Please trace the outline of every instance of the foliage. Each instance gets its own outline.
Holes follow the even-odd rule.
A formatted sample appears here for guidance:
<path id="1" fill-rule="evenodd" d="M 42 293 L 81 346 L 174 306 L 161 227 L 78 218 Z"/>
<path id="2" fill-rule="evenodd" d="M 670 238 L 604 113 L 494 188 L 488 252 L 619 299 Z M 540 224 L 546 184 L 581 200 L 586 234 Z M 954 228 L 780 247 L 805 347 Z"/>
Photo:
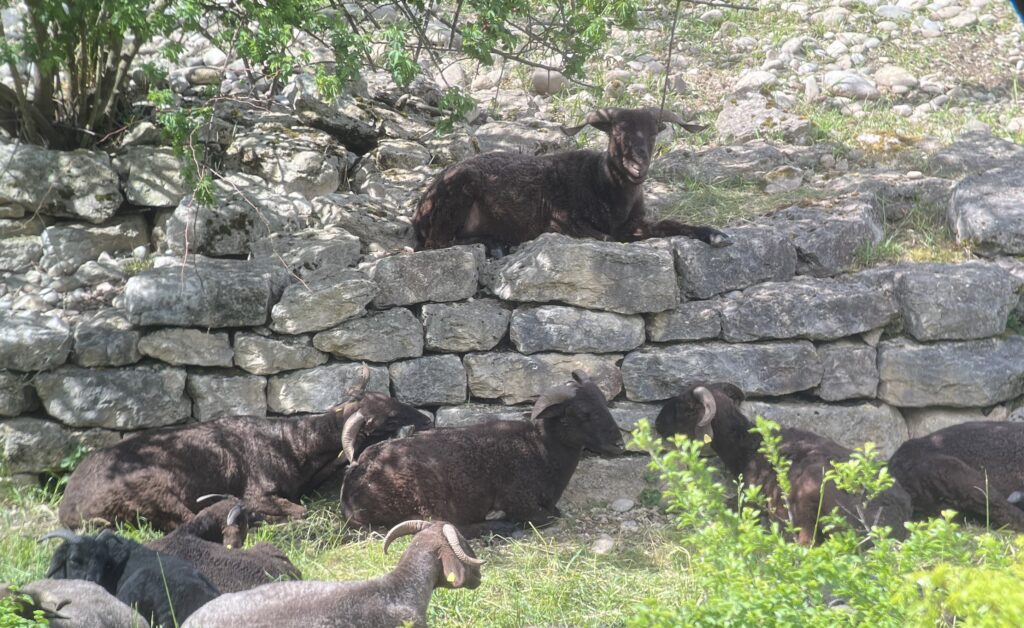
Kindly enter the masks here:
<path id="1" fill-rule="evenodd" d="M 15 593 L 8 595 L 0 592 L 0 628 L 26 628 L 49 625 L 48 621 L 43 617 L 44 612 L 38 609 L 33 611 L 31 619 L 23 617 L 23 605 L 32 605 L 32 599 L 28 595 Z"/>
<path id="2" fill-rule="evenodd" d="M 451 53 L 489 65 L 499 58 L 562 71 L 570 80 L 582 77 L 584 65 L 608 40 L 612 24 L 631 29 L 637 22 L 638 0 L 459 0 L 429 5 L 421 0 L 402 0 L 382 8 L 393 11 L 385 17 L 380 6 L 369 2 L 337 3 L 327 0 L 234 0 L 228 4 L 203 0 L 110 0 L 103 2 L 64 2 L 60 0 L 29 0 L 24 7 L 20 37 L 8 37 L 0 24 L 0 63 L 7 64 L 16 80 L 13 89 L 0 84 L 0 123 L 11 133 L 32 142 L 62 148 L 97 145 L 120 132 L 132 114 L 130 90 L 144 91 L 165 81 L 153 63 L 134 67 L 139 52 L 159 36 L 161 56 L 173 63 L 184 52 L 182 41 L 196 32 L 243 61 L 251 78 L 265 77 L 278 91 L 293 73 L 309 73 L 324 98 L 331 99 L 365 67 L 388 69 L 397 84 L 405 87 L 427 66 L 440 74 L 442 54 Z M 183 103 L 160 89 L 150 94 L 172 136 L 181 139 L 206 112 L 186 107 L 178 118 L 166 109 Z M 448 92 L 441 104 L 452 114 L 441 122 L 446 124 L 472 107 L 467 96 L 458 90 Z M 203 180 L 203 173 L 186 173 L 186 179 Z M 0 9 L 14 6 L 14 0 L 0 0 Z M 556 67 L 541 61 L 560 58 Z M 30 79 L 26 69 L 35 68 Z"/>
<path id="3" fill-rule="evenodd" d="M 730 508 L 724 498 L 726 492 L 700 455 L 701 445 L 679 436 L 671 438 L 672 449 L 653 436 L 645 420 L 634 433 L 634 444 L 652 454 L 651 466 L 661 472 L 666 497 L 683 533 L 680 543 L 689 549 L 692 575 L 701 596 L 682 596 L 672 605 L 647 600 L 637 608 L 629 626 L 797 625 L 802 626 L 892 626 L 954 624 L 989 626 L 1020 625 L 1024 614 L 1024 569 L 1016 537 L 988 531 L 973 533 L 954 522 L 950 511 L 940 519 L 908 524 L 909 538 L 897 543 L 875 528 L 862 537 L 850 529 L 835 529 L 822 544 L 809 548 L 788 541 L 778 528 L 761 526 L 749 489 L 740 491 L 738 508 Z M 865 499 L 888 486 L 892 479 L 879 465 L 873 448 L 864 448 L 829 472 L 832 480 Z"/>

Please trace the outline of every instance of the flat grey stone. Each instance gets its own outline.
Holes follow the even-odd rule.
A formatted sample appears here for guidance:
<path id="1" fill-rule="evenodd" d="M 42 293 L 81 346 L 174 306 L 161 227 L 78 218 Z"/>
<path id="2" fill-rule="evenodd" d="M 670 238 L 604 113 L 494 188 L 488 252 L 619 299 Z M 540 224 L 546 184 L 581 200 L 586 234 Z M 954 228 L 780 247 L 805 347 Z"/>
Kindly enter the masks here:
<path id="1" fill-rule="evenodd" d="M 381 312 L 372 312 L 363 317 L 349 320 L 332 329 L 318 333 L 313 338 L 313 345 L 319 350 L 350 360 L 364 360 L 372 362 L 391 362 L 398 359 L 421 356 L 423 351 L 423 329 L 419 321 L 407 308 L 392 308 Z"/>
<path id="2" fill-rule="evenodd" d="M 778 342 L 750 344 L 733 344 L 714 342 L 657 347 L 645 347 L 627 354 L 621 365 L 624 386 L 628 399 L 635 401 L 651 401 L 667 399 L 677 394 L 689 381 L 731 382 L 748 394 L 777 396 L 814 388 L 821 382 L 822 364 L 812 343 L 804 340 Z"/>
<path id="3" fill-rule="evenodd" d="M 485 351 L 494 348 L 507 333 L 511 316 L 511 306 L 495 299 L 477 299 L 472 301 L 446 304 L 424 304 L 420 313 L 425 333 L 425 347 L 430 350 L 462 353 L 472 351 Z"/>
<path id="4" fill-rule="evenodd" d="M 510 329 L 510 340 L 521 353 L 529 354 L 544 351 L 557 351 L 567 353 L 604 353 L 629 351 L 644 343 L 644 322 L 640 316 L 629 316 L 608 312 L 601 312 L 566 306 L 552 305 L 521 306 L 512 313 Z"/>
<path id="5" fill-rule="evenodd" d="M 381 258 L 369 272 L 380 289 L 373 303 L 378 308 L 427 302 L 442 302 L 459 301 L 473 296 L 477 290 L 479 270 L 484 255 L 482 246 L 460 246 L 444 249 L 420 251 L 395 255 Z"/>
<path id="6" fill-rule="evenodd" d="M 110 366 L 125 366 L 139 361 L 143 357 L 137 346 L 142 333 L 135 329 L 121 310 L 106 309 L 84 316 L 76 325 L 74 331 L 74 351 L 72 357 L 75 364 L 85 367 Z"/>
<path id="7" fill-rule="evenodd" d="M 516 252 L 496 262 L 487 283 L 496 296 L 505 300 L 535 302 L 559 301 L 571 305 L 626 314 L 663 311 L 676 306 L 680 302 L 672 255 L 663 241 L 654 240 L 631 244 L 576 239 L 561 235 L 548 233 L 522 245 Z"/>
<path id="8" fill-rule="evenodd" d="M 137 366 L 114 369 L 86 369 L 75 366 L 65 366 L 55 371 L 36 374 L 35 384 L 37 392 L 48 414 L 73 427 L 100 427 L 122 430 L 144 429 L 180 423 L 190 416 L 191 405 L 184 393 L 186 374 L 184 369 L 161 366 Z"/>
<path id="9" fill-rule="evenodd" d="M 358 390 L 363 378 L 363 365 L 356 363 L 333 363 L 317 367 L 273 375 L 268 378 L 267 395 L 268 408 L 272 413 L 287 414 L 325 412 L 333 406 L 343 402 L 354 392 Z M 365 391 L 389 393 L 389 378 L 387 369 L 383 367 L 369 366 L 370 374 Z"/>
<path id="10" fill-rule="evenodd" d="M 15 417 L 35 407 L 36 399 L 29 375 L 0 370 L 0 417 Z"/>
<path id="11" fill-rule="evenodd" d="M 138 247 L 147 245 L 149 241 L 149 232 L 145 217 L 139 214 L 116 217 L 104 223 L 94 225 L 79 223 L 63 223 L 47 227 L 42 233 L 42 242 L 45 265 L 61 262 L 76 268 L 86 262 L 97 259 L 103 252 L 113 255 L 121 253 L 126 254 Z"/>
<path id="12" fill-rule="evenodd" d="M 646 328 L 648 339 L 653 342 L 665 342 L 683 340 L 699 340 L 717 338 L 721 333 L 721 301 L 692 301 L 682 303 L 674 309 L 647 315 Z"/>
<path id="13" fill-rule="evenodd" d="M 822 361 L 823 373 L 821 383 L 816 391 L 817 396 L 826 401 L 839 401 L 858 398 L 875 398 L 879 379 L 876 361 L 876 348 L 863 343 L 854 341 L 840 341 L 817 345 L 817 351 Z"/>
<path id="14" fill-rule="evenodd" d="M 315 270 L 325 266 L 348 267 L 358 262 L 361 256 L 361 244 L 359 238 L 338 227 L 326 227 L 301 231 L 289 234 L 273 234 L 268 237 L 253 242 L 250 248 L 253 257 L 265 257 L 278 260 L 294 272 L 302 270 Z"/>
<path id="15" fill-rule="evenodd" d="M 37 236 L 22 236 L 18 237 L 7 237 L 0 239 L 0 271 L 20 272 L 29 270 L 40 260 L 43 254 L 42 239 Z"/>
<path id="16" fill-rule="evenodd" d="M 58 470 L 60 462 L 71 450 L 72 441 L 70 432 L 55 421 L 35 418 L 19 418 L 0 421 L 0 462 L 7 473 L 38 473 Z"/>
<path id="17" fill-rule="evenodd" d="M 1024 157 L 1024 146 L 996 137 L 988 132 L 971 131 L 963 134 L 954 142 L 936 153 L 929 158 L 928 171 L 935 176 L 954 179 L 968 175 L 981 174 L 1005 166 Z"/>
<path id="18" fill-rule="evenodd" d="M 1014 161 L 1000 163 L 1006 165 L 963 179 L 954 189 L 948 208 L 947 219 L 958 240 L 970 242 L 973 250 L 984 255 L 1024 255 L 1024 191 L 1020 185 L 1016 185 L 1015 178 L 1024 166 L 1024 148 L 1020 147 L 1023 155 Z"/>
<path id="19" fill-rule="evenodd" d="M 814 134 L 814 126 L 808 119 L 775 107 L 762 95 L 748 93 L 741 98 L 727 100 L 714 125 L 724 143 L 739 144 L 768 135 L 780 137 L 787 142 L 795 144 L 809 144 Z"/>
<path id="20" fill-rule="evenodd" d="M 617 499 L 628 498 L 639 502 L 644 489 L 655 488 L 647 479 L 646 467 L 650 460 L 649 456 L 623 456 L 612 458 L 589 456 L 581 459 L 577 468 L 558 503 L 559 508 L 569 511 L 581 512 L 596 506 L 606 506 Z"/>
<path id="21" fill-rule="evenodd" d="M 615 397 L 622 388 L 622 378 L 616 363 L 621 356 L 613 354 L 595 355 L 578 354 L 574 355 L 547 353 L 527 356 L 510 352 L 468 353 L 464 359 L 471 397 L 485 399 L 498 399 L 509 405 L 534 401 L 546 389 L 557 384 L 571 381 L 572 371 L 581 370 L 587 374 L 609 399 Z"/>
<path id="22" fill-rule="evenodd" d="M 142 354 L 173 365 L 219 366 L 231 366 L 233 354 L 227 332 L 209 332 L 196 329 L 180 328 L 169 328 L 155 331 L 145 335 L 138 341 L 138 349 Z"/>
<path id="23" fill-rule="evenodd" d="M 887 405 L 875 402 L 835 405 L 784 400 L 769 402 L 747 400 L 741 406 L 741 410 L 753 421 L 755 416 L 760 415 L 785 427 L 799 428 L 830 438 L 845 447 L 853 449 L 869 441 L 875 443 L 881 459 L 887 459 L 909 436 L 906 424 L 899 411 Z"/>
<path id="24" fill-rule="evenodd" d="M 348 320 L 363 315 L 366 307 L 378 292 L 378 286 L 366 276 L 356 271 L 326 267 L 310 275 L 306 281 L 289 285 L 271 311 L 272 321 L 270 327 L 277 332 L 295 334 L 328 329 Z"/>
<path id="25" fill-rule="evenodd" d="M 28 215 L 36 212 L 56 216 L 82 219 L 94 223 L 101 223 L 112 217 L 123 201 L 117 174 L 112 168 L 109 157 L 103 152 L 82 149 L 71 151 L 49 150 L 36 145 L 21 143 L 0 144 L 0 182 L 0 206 L 20 206 Z"/>
<path id="26" fill-rule="evenodd" d="M 251 333 L 237 332 L 234 341 L 234 364 L 244 370 L 257 375 L 268 375 L 285 371 L 311 368 L 325 363 L 329 359 L 326 354 L 314 348 L 310 336 L 269 337 Z"/>
<path id="27" fill-rule="evenodd" d="M 113 165 L 124 182 L 123 188 L 127 200 L 134 205 L 152 207 L 175 207 L 182 199 L 187 189 L 182 172 L 182 164 L 171 148 L 148 146 L 132 146 L 113 159 Z"/>
<path id="28" fill-rule="evenodd" d="M 853 200 L 830 206 L 793 206 L 777 212 L 765 221 L 772 228 L 789 237 L 797 252 L 797 274 L 822 277 L 835 275 L 853 269 L 858 262 L 860 252 L 867 246 L 874 245 L 881 241 L 883 234 L 880 217 L 870 203 L 863 200 Z"/>
<path id="29" fill-rule="evenodd" d="M 438 408 L 436 415 L 436 427 L 460 427 L 493 420 L 529 420 L 532 409 L 532 405 L 512 406 L 473 403 Z"/>
<path id="30" fill-rule="evenodd" d="M 688 238 L 674 238 L 672 242 L 675 255 L 675 265 L 682 291 L 690 298 L 707 299 L 715 295 L 769 281 L 788 281 L 796 271 L 797 259 L 796 250 L 784 234 L 766 228 L 741 228 L 727 231 L 735 243 L 730 247 L 715 248 L 702 242 Z"/>
<path id="31" fill-rule="evenodd" d="M 647 419 L 649 423 L 653 426 L 655 421 L 664 404 L 656 403 L 641 403 L 629 401 L 618 400 L 609 403 L 609 410 L 620 429 L 628 431 L 632 431 L 641 419 Z"/>
<path id="32" fill-rule="evenodd" d="M 1009 336 L 1000 338 L 920 344 L 905 338 L 880 342 L 878 349 L 878 361 L 880 381 L 877 397 L 891 404 L 902 407 L 952 406 L 957 407 L 985 407 L 1017 397 L 1024 393 L 1024 336 Z"/>
<path id="33" fill-rule="evenodd" d="M 72 338 L 67 324 L 59 318 L 32 313 L 27 315 L 5 316 L 0 322 L 0 368 L 26 372 L 53 369 L 66 361 L 72 346 Z"/>
<path id="34" fill-rule="evenodd" d="M 202 422 L 224 416 L 267 416 L 266 378 L 254 375 L 245 375 L 221 373 L 189 373 L 185 388 L 192 400 L 192 416 Z"/>
<path id="35" fill-rule="evenodd" d="M 972 408 L 928 407 L 926 408 L 907 408 L 902 411 L 908 426 L 910 438 L 919 438 L 944 428 L 964 423 L 978 421 L 992 421 L 1005 420 L 1008 414 L 1004 407 L 998 407 L 986 414 L 979 409 Z"/>
<path id="36" fill-rule="evenodd" d="M 460 359 L 453 355 L 435 355 L 392 363 L 389 367 L 390 376 L 393 384 L 395 397 L 405 403 L 415 406 L 427 406 L 463 403 L 466 399 L 466 371 Z"/>

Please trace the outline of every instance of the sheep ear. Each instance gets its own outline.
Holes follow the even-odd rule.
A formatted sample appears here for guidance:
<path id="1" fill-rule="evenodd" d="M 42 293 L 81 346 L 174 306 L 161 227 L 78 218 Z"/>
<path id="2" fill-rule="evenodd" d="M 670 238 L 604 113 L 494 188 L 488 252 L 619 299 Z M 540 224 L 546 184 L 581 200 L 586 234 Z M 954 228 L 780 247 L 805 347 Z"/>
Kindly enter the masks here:
<path id="1" fill-rule="evenodd" d="M 589 125 L 605 133 L 609 132 L 612 126 L 615 115 L 618 110 L 610 108 L 605 108 L 592 111 L 587 114 L 583 124 L 572 127 L 561 127 L 564 133 L 571 136 L 575 135 L 585 127 Z"/>
<path id="2" fill-rule="evenodd" d="M 676 113 L 672 111 L 661 109 L 650 109 L 653 115 L 661 122 L 670 122 L 679 126 L 691 133 L 697 133 L 706 129 L 709 125 L 702 125 L 689 123 L 684 120 Z"/>
<path id="3" fill-rule="evenodd" d="M 444 547 L 440 550 L 441 557 L 443 576 L 450 588 L 460 588 L 464 585 L 466 577 L 466 567 L 455 555 L 450 548 Z"/>

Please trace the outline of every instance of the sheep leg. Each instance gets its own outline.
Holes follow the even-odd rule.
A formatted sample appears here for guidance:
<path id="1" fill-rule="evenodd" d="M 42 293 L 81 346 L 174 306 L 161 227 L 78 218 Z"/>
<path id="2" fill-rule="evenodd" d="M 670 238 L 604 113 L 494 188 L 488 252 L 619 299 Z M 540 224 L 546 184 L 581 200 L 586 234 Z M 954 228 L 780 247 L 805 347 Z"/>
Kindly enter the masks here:
<path id="1" fill-rule="evenodd" d="M 901 483 L 911 494 L 915 509 L 926 515 L 937 515 L 941 508 L 951 508 L 984 521 L 987 515 L 989 523 L 995 528 L 1007 527 L 1018 532 L 1024 532 L 1024 512 L 1009 502 L 1007 496 L 987 482 L 984 474 L 952 456 L 930 456 L 901 474 L 907 481 Z"/>
<path id="2" fill-rule="evenodd" d="M 251 510 L 261 515 L 270 523 L 277 523 L 290 520 L 304 518 L 306 511 L 305 507 L 278 496 L 266 496 L 256 500 L 251 503 Z"/>
<path id="3" fill-rule="evenodd" d="M 716 248 L 732 245 L 732 239 L 725 233 L 710 227 L 688 225 L 672 219 L 666 219 L 651 223 L 642 224 L 636 232 L 636 240 L 659 237 L 683 236 L 702 241 Z"/>
<path id="4" fill-rule="evenodd" d="M 478 538 L 488 534 L 499 536 L 510 537 L 514 535 L 522 529 L 522 526 L 514 522 L 508 521 L 487 521 L 482 523 L 472 524 L 465 524 L 457 526 L 461 534 L 468 539 Z"/>

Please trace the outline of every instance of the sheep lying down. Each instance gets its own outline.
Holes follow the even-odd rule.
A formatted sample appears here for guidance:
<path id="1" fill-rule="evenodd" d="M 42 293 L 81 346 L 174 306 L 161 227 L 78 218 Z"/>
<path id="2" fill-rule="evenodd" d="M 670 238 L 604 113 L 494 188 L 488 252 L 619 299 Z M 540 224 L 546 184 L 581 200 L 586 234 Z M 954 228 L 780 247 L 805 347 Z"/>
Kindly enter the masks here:
<path id="1" fill-rule="evenodd" d="M 485 243 L 492 251 L 504 251 L 508 247 L 532 239 L 545 232 L 563 233 L 569 236 L 628 242 L 655 237 L 685 236 L 719 247 L 732 243 L 727 234 L 707 226 L 693 226 L 669 219 L 654 221 L 645 210 L 642 185 L 647 176 L 657 135 L 669 121 L 693 133 L 705 127 L 689 124 L 673 112 L 657 109 L 611 109 L 593 110 L 582 125 L 565 130 L 572 135 L 589 125 L 609 135 L 607 151 L 579 150 L 541 156 L 507 152 L 486 153 L 451 166 L 440 173 L 423 194 L 412 219 L 419 249 L 433 249 L 468 243 Z"/>

